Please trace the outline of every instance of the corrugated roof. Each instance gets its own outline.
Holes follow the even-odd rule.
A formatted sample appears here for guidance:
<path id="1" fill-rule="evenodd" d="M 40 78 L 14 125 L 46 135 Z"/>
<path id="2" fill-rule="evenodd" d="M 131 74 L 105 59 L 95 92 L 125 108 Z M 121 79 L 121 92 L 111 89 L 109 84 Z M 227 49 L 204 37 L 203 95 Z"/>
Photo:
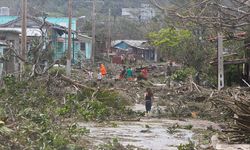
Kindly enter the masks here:
<path id="1" fill-rule="evenodd" d="M 51 22 L 49 23 L 55 24 L 68 28 L 68 24 L 69 20 L 67 17 L 50 17 L 46 18 L 46 21 Z M 72 18 L 72 30 L 76 30 L 76 18 Z"/>
<path id="2" fill-rule="evenodd" d="M 148 42 L 145 40 L 115 40 L 117 41 L 112 41 L 111 45 L 113 46 L 111 47 L 114 47 L 119 44 L 123 42 L 131 46 L 132 47 L 138 48 L 141 49 L 146 49 L 149 47 L 144 45 Z"/>
<path id="3" fill-rule="evenodd" d="M 0 33 L 10 32 L 8 33 L 12 32 L 10 33 L 20 34 L 21 32 L 13 28 L 0 28 Z"/>
<path id="4" fill-rule="evenodd" d="M 68 21 L 69 21 L 67 17 L 49 17 L 45 19 L 47 20 L 46 21 L 52 24 L 54 24 L 68 28 Z M 17 19 L 18 19 L 19 16 L 0 16 L 0 25 L 6 24 Z M 77 20 L 76 18 L 72 18 L 72 30 L 76 30 L 76 20 Z M 42 17 L 38 17 L 37 19 L 40 19 L 42 22 Z M 32 17 L 33 16 L 27 16 L 29 17 L 33 18 Z M 33 17 L 34 18 L 35 18 L 37 17 Z"/>
<path id="5" fill-rule="evenodd" d="M 27 28 L 27 36 L 31 36 L 36 37 L 37 36 L 41 36 L 42 34 L 40 30 L 35 28 Z M 15 32 L 21 34 L 21 28 L 0 28 L 0 32 L 4 32 L 2 31 L 7 32 Z"/>
<path id="6" fill-rule="evenodd" d="M 5 24 L 9 22 L 18 18 L 18 16 L 0 16 L 0 24 Z"/>

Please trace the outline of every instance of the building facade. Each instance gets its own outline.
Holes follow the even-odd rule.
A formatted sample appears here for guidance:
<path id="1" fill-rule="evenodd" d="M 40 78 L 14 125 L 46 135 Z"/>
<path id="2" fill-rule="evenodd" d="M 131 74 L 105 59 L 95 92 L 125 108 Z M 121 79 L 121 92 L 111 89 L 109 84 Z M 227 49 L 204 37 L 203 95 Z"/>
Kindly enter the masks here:
<path id="1" fill-rule="evenodd" d="M 68 18 L 64 17 L 49 17 L 45 19 L 46 24 L 44 28 L 48 29 L 47 35 L 46 35 L 51 41 L 50 49 L 53 51 L 54 55 L 54 59 L 59 59 L 65 56 L 68 48 Z M 79 60 L 80 57 L 86 60 L 90 58 L 89 54 L 91 54 L 92 48 L 92 42 L 91 37 L 85 36 L 87 35 L 81 35 L 87 37 L 88 37 L 86 41 L 82 40 L 81 41 L 76 38 L 78 38 L 78 34 L 76 31 L 76 18 L 72 18 L 72 31 L 73 29 L 72 36 L 72 63 L 76 64 Z M 40 28 L 43 23 L 43 18 L 38 18 L 30 16 L 28 16 L 27 35 L 29 37 L 38 37 L 42 36 L 42 34 L 40 30 Z M 15 16 L 0 16 L 0 29 L 9 28 L 15 29 L 17 31 L 21 31 L 21 17 Z M 82 50 L 81 47 L 86 47 Z M 84 56 L 77 56 L 81 54 Z"/>
<path id="2" fill-rule="evenodd" d="M 151 19 L 156 16 L 156 12 L 154 8 L 149 5 L 151 4 L 142 4 L 140 8 L 122 8 L 122 16 L 126 17 L 130 19 L 141 21 L 146 21 Z"/>
<path id="3" fill-rule="evenodd" d="M 114 52 L 115 50 L 116 56 L 119 56 L 128 57 L 128 59 L 133 58 L 137 60 L 151 61 L 155 61 L 155 57 L 157 56 L 155 49 L 149 45 L 147 41 L 143 40 L 117 40 L 112 42 L 112 48 Z"/>

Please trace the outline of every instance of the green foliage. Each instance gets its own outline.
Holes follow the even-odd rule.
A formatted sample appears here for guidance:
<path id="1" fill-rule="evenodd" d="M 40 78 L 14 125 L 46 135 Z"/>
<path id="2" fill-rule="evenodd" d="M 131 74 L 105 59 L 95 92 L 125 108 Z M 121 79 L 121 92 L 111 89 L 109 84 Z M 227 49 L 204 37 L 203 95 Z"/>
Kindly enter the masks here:
<path id="1" fill-rule="evenodd" d="M 11 85 L 12 87 L 16 82 L 15 77 L 12 75 L 8 75 L 4 77 L 3 80 L 8 89 L 11 89 Z"/>
<path id="2" fill-rule="evenodd" d="M 66 147 L 70 143 L 76 144 L 71 138 L 71 132 L 67 131 L 61 122 L 62 120 L 56 116 L 56 112 L 54 108 L 59 106 L 56 100 L 51 97 L 47 94 L 46 85 L 40 82 L 39 83 L 30 81 L 29 83 L 24 81 L 20 82 L 16 80 L 14 76 L 6 76 L 4 80 L 5 87 L 0 96 L 1 102 L 5 104 L 6 108 L 1 108 L 1 119 L 10 118 L 14 119 L 15 128 L 9 129 L 4 126 L 0 129 L 2 133 L 9 133 L 13 130 L 13 134 L 1 134 L 0 138 L 5 140 L 0 143 L 1 148 L 7 148 L 11 145 L 16 147 L 12 149 L 22 149 L 23 146 L 30 149 L 58 149 Z M 83 131 L 77 130 L 80 134 Z"/>
<path id="3" fill-rule="evenodd" d="M 173 125 L 169 127 L 168 127 L 166 131 L 170 134 L 174 134 L 181 131 L 178 130 L 179 126 L 180 128 L 179 124 L 175 124 Z"/>
<path id="4" fill-rule="evenodd" d="M 62 74 L 66 74 L 65 68 L 63 67 L 54 67 L 49 70 L 49 74 L 54 75 L 58 74 L 58 75 Z"/>
<path id="5" fill-rule="evenodd" d="M 118 124 L 117 124 L 113 122 L 112 121 L 111 125 L 113 128 L 117 128 L 118 126 Z"/>
<path id="6" fill-rule="evenodd" d="M 3 121 L 5 117 L 6 119 L 6 114 L 5 110 L 1 107 L 0 108 L 0 122 L 2 119 Z"/>
<path id="7" fill-rule="evenodd" d="M 191 130 L 193 127 L 194 126 L 190 124 L 190 125 L 183 126 L 182 128 L 184 129 Z"/>
<path id="8" fill-rule="evenodd" d="M 158 32 L 150 32 L 148 36 L 151 41 L 151 42 L 154 46 L 161 47 L 166 47 L 164 48 L 170 47 L 174 47 L 181 43 L 181 41 L 182 41 L 191 37 L 191 35 L 190 31 L 186 30 L 184 30 L 180 29 L 180 30 L 172 28 L 166 28 L 162 29 Z"/>
<path id="9" fill-rule="evenodd" d="M 38 79 L 32 79 L 28 81 L 19 81 L 13 76 L 6 76 L 4 79 L 4 85 L 0 90 L 0 100 L 3 105 L 0 108 L 0 121 L 11 123 L 13 123 L 15 127 L 11 128 L 7 128 L 1 125 L 0 132 L 5 134 L 0 134 L 0 149 L 4 149 L 9 148 L 9 145 L 13 145 L 15 149 L 23 149 L 23 147 L 30 149 L 64 149 L 69 147 L 79 147 L 83 149 L 84 145 L 78 145 L 81 136 L 82 137 L 89 133 L 89 130 L 76 124 L 80 120 L 84 120 L 103 121 L 111 119 L 121 118 L 131 114 L 134 115 L 132 111 L 125 108 L 127 101 L 116 92 L 98 90 L 100 91 L 95 91 L 87 89 L 83 89 L 76 92 L 65 92 L 61 95 L 54 94 L 51 90 L 59 90 L 66 91 L 66 88 L 62 89 L 53 84 L 55 83 L 64 86 L 61 80 L 55 79 L 54 76 L 49 78 L 54 80 L 47 80 L 47 78 L 42 77 Z M 54 87 L 50 87 L 52 83 Z"/>
<path id="10" fill-rule="evenodd" d="M 78 127 L 80 126 L 76 123 L 74 123 L 70 125 L 69 128 L 69 133 L 74 134 L 72 135 L 77 135 L 79 137 L 87 134 L 90 133 L 90 130 L 85 127 L 81 128 L 83 127 Z"/>
<path id="11" fill-rule="evenodd" d="M 239 70 L 243 70 L 242 66 L 233 65 L 229 65 L 225 67 L 225 82 L 227 86 L 231 86 L 236 83 L 237 84 L 241 83 L 241 78 L 239 72 Z"/>
<path id="12" fill-rule="evenodd" d="M 86 107 L 81 109 L 81 113 L 85 120 L 96 120 L 103 121 L 107 119 L 110 115 L 108 109 L 109 111 L 108 107 L 101 102 L 97 100 L 92 100 L 94 101 L 89 101 L 86 103 Z"/>
<path id="13" fill-rule="evenodd" d="M 214 43 L 211 43 L 205 40 L 203 40 L 202 36 L 206 36 L 205 30 L 202 35 L 196 35 L 195 32 L 198 27 L 199 29 L 199 27 L 192 25 L 192 27 L 187 30 L 169 28 L 165 28 L 161 30 L 158 32 L 153 32 L 149 33 L 148 37 L 151 42 L 152 45 L 157 47 L 159 50 L 161 54 L 160 55 L 161 59 L 166 60 L 173 60 L 182 64 L 188 67 L 193 67 L 198 71 L 200 71 L 207 67 L 207 62 L 208 64 L 215 53 L 216 55 L 216 51 Z"/>
<path id="14" fill-rule="evenodd" d="M 181 144 L 178 146 L 178 150 L 195 150 L 195 146 L 194 142 L 192 142 L 189 138 L 189 143 L 187 144 Z"/>
<path id="15" fill-rule="evenodd" d="M 72 94 L 67 94 L 66 97 L 66 103 L 61 107 L 57 109 L 57 111 L 58 115 L 63 116 L 69 117 L 73 115 L 83 119 L 87 121 L 92 120 L 104 121 L 116 116 L 127 115 L 129 115 L 130 110 L 125 109 L 125 105 L 127 104 L 126 100 L 119 96 L 119 94 L 115 92 L 105 91 L 101 91 L 96 93 L 95 99 L 91 99 L 92 95 L 93 95 L 93 91 L 86 89 L 79 92 Z"/>
<path id="16" fill-rule="evenodd" d="M 13 132 L 14 131 L 4 125 L 4 122 L 0 121 L 0 135 L 7 135 L 7 136 L 12 134 Z"/>
<path id="17" fill-rule="evenodd" d="M 183 69 L 182 69 L 175 71 L 173 75 L 171 77 L 173 80 L 178 81 L 185 81 L 191 74 L 193 76 L 195 73 L 195 69 L 191 68 L 185 68 Z"/>
<path id="18" fill-rule="evenodd" d="M 136 148 L 129 148 L 129 146 L 125 147 L 121 144 L 119 142 L 117 138 L 113 138 L 111 142 L 110 140 L 109 142 L 105 144 L 99 145 L 97 149 L 100 150 L 131 150 Z"/>

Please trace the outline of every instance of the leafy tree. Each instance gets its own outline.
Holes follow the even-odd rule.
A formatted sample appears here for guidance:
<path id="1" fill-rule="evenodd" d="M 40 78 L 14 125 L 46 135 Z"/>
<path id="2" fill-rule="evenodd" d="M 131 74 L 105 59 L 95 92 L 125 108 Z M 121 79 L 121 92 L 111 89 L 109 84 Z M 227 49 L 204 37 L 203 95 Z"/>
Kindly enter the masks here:
<path id="1" fill-rule="evenodd" d="M 182 41 L 186 39 L 190 38 L 191 34 L 190 31 L 186 30 L 181 30 L 183 29 L 178 30 L 173 28 L 163 28 L 165 29 L 161 29 L 159 32 L 155 32 L 149 33 L 149 38 L 151 39 L 151 43 L 155 46 L 173 47 L 177 46 Z"/>
<path id="2" fill-rule="evenodd" d="M 196 37 L 200 37 L 191 32 L 192 31 L 182 29 L 166 28 L 164 28 L 157 32 L 151 32 L 148 36 L 150 40 L 152 45 L 155 46 L 161 51 L 162 55 L 167 57 L 167 59 L 171 59 L 179 62 L 189 67 L 193 67 L 198 71 L 203 69 L 203 67 L 207 67 L 205 64 L 209 61 L 211 57 L 215 50 L 211 45 L 211 44 L 206 41 L 202 39 Z"/>

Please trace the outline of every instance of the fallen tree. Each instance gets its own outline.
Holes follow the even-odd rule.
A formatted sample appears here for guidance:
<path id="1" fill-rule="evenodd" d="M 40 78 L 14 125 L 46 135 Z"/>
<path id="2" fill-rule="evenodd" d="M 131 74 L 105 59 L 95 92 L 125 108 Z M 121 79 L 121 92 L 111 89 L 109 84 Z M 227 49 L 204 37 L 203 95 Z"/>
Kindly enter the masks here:
<path id="1" fill-rule="evenodd" d="M 233 120 L 235 120 L 233 124 L 231 124 L 230 128 L 223 131 L 228 134 L 227 135 L 225 139 L 230 143 L 250 143 L 250 99 L 249 88 L 239 88 L 237 89 L 233 88 L 235 89 L 230 89 L 214 93 L 213 97 L 211 97 L 211 100 L 217 104 L 221 106 L 223 105 L 229 108 L 230 111 L 234 114 L 233 116 Z"/>

